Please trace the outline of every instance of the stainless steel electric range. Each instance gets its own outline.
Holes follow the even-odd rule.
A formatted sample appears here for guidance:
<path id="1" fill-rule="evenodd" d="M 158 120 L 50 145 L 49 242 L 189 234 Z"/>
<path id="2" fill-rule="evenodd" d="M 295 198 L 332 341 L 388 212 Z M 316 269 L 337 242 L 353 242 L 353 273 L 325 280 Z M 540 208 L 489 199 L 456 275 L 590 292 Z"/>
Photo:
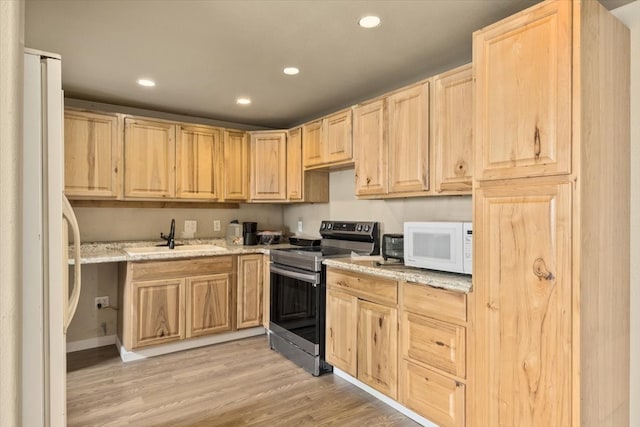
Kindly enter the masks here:
<path id="1" fill-rule="evenodd" d="M 380 234 L 378 222 L 354 221 L 322 221 L 319 232 L 322 237 L 319 246 L 298 247 L 272 250 L 270 257 L 270 317 L 269 344 L 272 349 L 282 354 L 315 376 L 332 371 L 332 366 L 325 361 L 325 333 L 326 269 L 322 262 L 325 258 L 350 256 L 352 252 L 362 255 L 378 255 L 380 250 Z"/>

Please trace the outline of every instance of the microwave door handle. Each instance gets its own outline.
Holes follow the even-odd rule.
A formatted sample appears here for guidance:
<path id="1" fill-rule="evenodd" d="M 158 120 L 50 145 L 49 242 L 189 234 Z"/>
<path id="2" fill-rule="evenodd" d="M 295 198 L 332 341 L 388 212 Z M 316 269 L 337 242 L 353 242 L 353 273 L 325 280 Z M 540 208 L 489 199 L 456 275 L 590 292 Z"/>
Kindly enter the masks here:
<path id="1" fill-rule="evenodd" d="M 319 284 L 318 274 L 312 273 L 301 273 L 288 270 L 277 267 L 272 265 L 269 272 L 278 274 L 283 276 L 311 283 L 315 285 Z"/>

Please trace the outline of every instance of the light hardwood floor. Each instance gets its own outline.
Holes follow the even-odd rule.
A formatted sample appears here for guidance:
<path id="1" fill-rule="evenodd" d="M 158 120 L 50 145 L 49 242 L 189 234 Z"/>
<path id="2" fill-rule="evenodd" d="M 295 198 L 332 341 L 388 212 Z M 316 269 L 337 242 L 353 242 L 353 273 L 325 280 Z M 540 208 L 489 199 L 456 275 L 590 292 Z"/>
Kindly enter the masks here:
<path id="1" fill-rule="evenodd" d="M 223 344 L 185 351 L 134 362 L 122 363 L 114 346 L 105 347 L 68 354 L 68 426 L 273 426 L 417 426 L 418 424 L 344 380 L 331 374 L 315 378 L 269 348 L 265 335 Z"/>

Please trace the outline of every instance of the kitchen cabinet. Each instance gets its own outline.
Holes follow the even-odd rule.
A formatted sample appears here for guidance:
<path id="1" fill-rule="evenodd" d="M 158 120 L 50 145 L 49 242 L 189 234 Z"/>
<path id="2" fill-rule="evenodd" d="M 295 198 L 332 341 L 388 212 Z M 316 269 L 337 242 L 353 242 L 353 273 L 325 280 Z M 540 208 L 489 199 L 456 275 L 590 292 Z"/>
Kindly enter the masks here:
<path id="1" fill-rule="evenodd" d="M 120 309 L 118 315 L 118 338 L 126 350 L 179 341 L 185 339 L 232 330 L 231 306 L 235 263 L 233 256 L 216 256 L 187 259 L 152 261 L 142 261 L 121 263 L 119 271 L 118 305 Z"/>
<path id="2" fill-rule="evenodd" d="M 354 134 L 356 181 L 356 196 L 381 198 L 426 195 L 429 188 L 429 82 L 423 82 L 354 108 Z"/>
<path id="3" fill-rule="evenodd" d="M 250 148 L 251 156 L 251 199 L 259 201 L 286 201 L 286 132 L 282 131 L 258 131 L 251 133 L 251 144 Z"/>
<path id="4" fill-rule="evenodd" d="M 462 194 L 471 194 L 473 171 L 473 72 L 471 63 L 436 76 L 433 81 L 434 89 L 433 128 L 434 174 L 434 189 L 436 193 L 452 191 Z"/>
<path id="5" fill-rule="evenodd" d="M 169 199 L 175 197 L 175 143 L 176 125 L 172 123 L 131 117 L 126 117 L 125 121 L 124 144 L 124 197 L 130 199 Z"/>
<path id="6" fill-rule="evenodd" d="M 224 200 L 235 201 L 244 201 L 249 199 L 249 161 L 250 161 L 248 136 L 246 132 L 231 130 L 224 130 L 223 150 L 224 154 L 223 178 L 224 184 Z"/>
<path id="7" fill-rule="evenodd" d="M 120 136 L 120 122 L 117 114 L 100 113 L 65 109 L 64 118 L 64 142 L 65 168 L 64 172 L 65 194 L 69 199 L 122 199 L 123 176 L 122 163 L 122 140 Z"/>
<path id="8" fill-rule="evenodd" d="M 253 255 L 242 255 L 238 257 L 237 270 L 237 329 L 258 326 L 262 323 L 262 297 L 263 271 L 263 254 L 255 254 Z"/>
<path id="9" fill-rule="evenodd" d="M 303 125 L 303 163 L 304 169 L 325 168 L 332 168 L 346 166 L 350 165 L 353 161 L 352 124 L 352 113 L 351 109 L 346 109 L 332 114 L 319 120 Z"/>
<path id="10" fill-rule="evenodd" d="M 228 331 L 232 329 L 231 317 L 229 311 L 232 296 L 231 281 L 231 275 L 227 273 L 200 276 L 186 278 L 186 331 L 185 338 L 188 338 Z"/>
<path id="11" fill-rule="evenodd" d="M 467 296 L 463 294 L 416 284 L 401 282 L 400 287 L 401 302 L 399 359 L 400 357 L 399 380 L 399 402 L 410 409 L 441 426 L 465 426 L 466 371 L 467 361 L 466 343 Z"/>
<path id="12" fill-rule="evenodd" d="M 301 126 L 287 131 L 287 186 L 287 200 L 293 202 L 297 201 L 304 202 L 329 202 L 329 179 L 328 172 L 324 171 L 304 171 L 302 161 L 302 136 L 303 134 Z"/>
<path id="13" fill-rule="evenodd" d="M 545 1 L 473 34 L 476 87 L 475 110 L 476 126 L 474 184 L 474 299 L 472 365 L 469 376 L 473 400 L 467 420 L 472 425 L 533 425 L 616 426 L 629 424 L 629 168 L 629 30 L 597 2 Z"/>
<path id="14" fill-rule="evenodd" d="M 181 125 L 177 128 L 176 153 L 176 197 L 180 199 L 209 200 L 216 200 L 222 198 L 222 187 L 221 183 L 222 155 L 220 129 L 209 127 Z"/>
<path id="15" fill-rule="evenodd" d="M 397 303 L 397 282 L 390 280 L 328 268 L 327 273 L 326 346 L 326 360 L 331 364 L 357 378 L 364 383 L 394 399 L 397 395 L 397 332 L 398 328 Z"/>

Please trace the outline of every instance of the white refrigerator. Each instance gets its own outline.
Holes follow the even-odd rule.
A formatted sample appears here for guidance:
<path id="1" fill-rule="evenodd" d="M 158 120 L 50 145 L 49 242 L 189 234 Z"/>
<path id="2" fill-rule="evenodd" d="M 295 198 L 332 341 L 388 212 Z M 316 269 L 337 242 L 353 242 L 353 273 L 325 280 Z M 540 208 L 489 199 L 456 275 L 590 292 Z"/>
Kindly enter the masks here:
<path id="1" fill-rule="evenodd" d="M 78 226 L 72 209 L 64 194 L 64 174 L 63 99 L 60 55 L 25 49 L 24 62 L 23 195 L 23 273 L 22 306 L 23 310 L 22 377 L 23 426 L 66 426 L 66 330 L 76 308 L 80 291 L 80 242 Z M 69 290 L 68 243 L 69 229 L 75 242 L 73 277 L 73 288 Z"/>

